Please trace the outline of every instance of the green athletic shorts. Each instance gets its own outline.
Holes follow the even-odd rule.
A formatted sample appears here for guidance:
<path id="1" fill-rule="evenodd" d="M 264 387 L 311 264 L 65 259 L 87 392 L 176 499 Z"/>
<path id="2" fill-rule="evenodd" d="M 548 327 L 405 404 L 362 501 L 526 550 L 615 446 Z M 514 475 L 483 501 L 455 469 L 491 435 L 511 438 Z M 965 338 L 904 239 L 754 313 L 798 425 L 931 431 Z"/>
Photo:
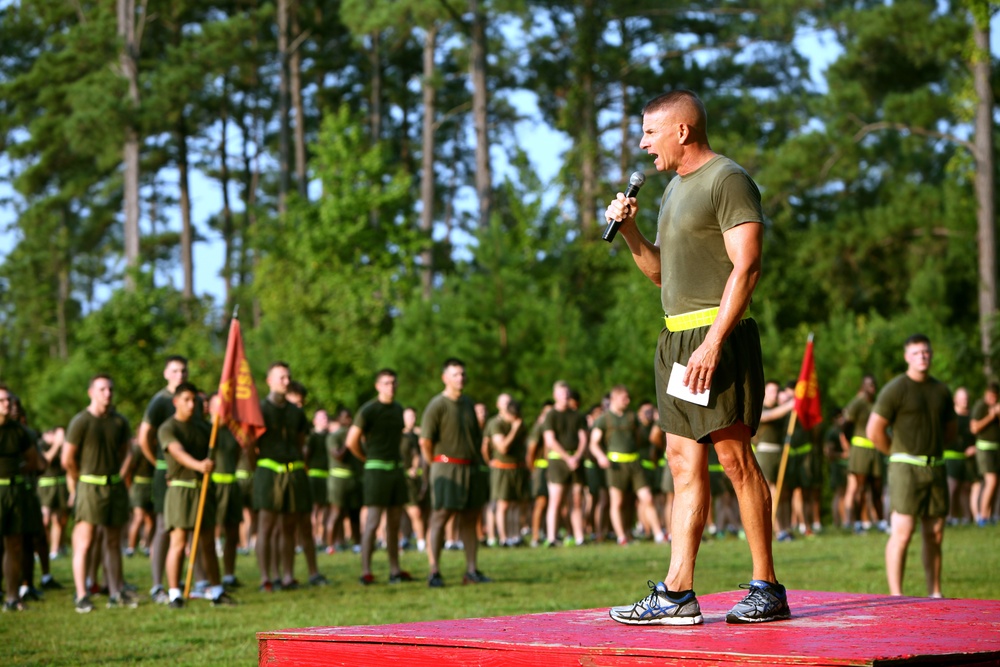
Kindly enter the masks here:
<path id="1" fill-rule="evenodd" d="M 41 477 L 37 479 L 38 495 L 42 506 L 53 511 L 66 511 L 68 508 L 68 488 L 64 477 Z"/>
<path id="2" fill-rule="evenodd" d="M 666 387 L 674 362 L 686 366 L 690 356 L 703 342 L 710 327 L 706 326 L 679 332 L 661 331 L 657 345 L 654 366 L 660 425 L 663 431 L 708 444 L 712 433 L 741 421 L 749 427 L 752 434 L 756 433 L 762 411 L 764 380 L 759 334 L 756 323 L 751 317 L 740 321 L 722 347 L 720 360 L 713 376 L 708 405 L 703 407 L 667 394 Z"/>
<path id="3" fill-rule="evenodd" d="M 829 473 L 829 488 L 833 491 L 841 490 L 846 487 L 847 479 L 847 459 L 839 459 L 828 463 Z"/>
<path id="4" fill-rule="evenodd" d="M 596 498 L 602 490 L 607 488 L 607 483 L 605 471 L 598 466 L 595 462 L 588 460 L 583 463 L 585 482 L 592 497 Z"/>
<path id="5" fill-rule="evenodd" d="M 197 512 L 200 496 L 200 481 L 197 488 L 180 487 L 169 485 L 165 497 L 164 525 L 168 531 L 178 529 L 193 530 L 196 524 Z M 205 499 L 201 529 L 212 529 L 216 524 L 216 504 L 215 495 L 210 487 Z"/>
<path id="6" fill-rule="evenodd" d="M 674 482 L 671 470 L 668 463 L 664 462 L 662 469 L 662 475 L 660 481 L 659 488 L 664 494 L 674 493 Z"/>
<path id="7" fill-rule="evenodd" d="M 517 468 L 507 469 L 491 468 L 490 489 L 490 501 L 501 500 L 511 502 L 516 502 L 524 499 L 525 481 L 527 470 L 521 466 Z"/>
<path id="8" fill-rule="evenodd" d="M 23 533 L 23 503 L 21 497 L 23 493 L 23 483 L 12 481 L 8 484 L 0 485 L 0 536 L 19 535 Z"/>
<path id="9" fill-rule="evenodd" d="M 414 477 L 410 477 L 407 473 L 406 477 L 407 493 L 407 505 L 416 506 L 420 505 L 423 500 L 423 475 L 419 474 Z"/>
<path id="10" fill-rule="evenodd" d="M 408 491 L 404 472 L 401 467 L 393 470 L 386 470 L 370 468 L 365 468 L 363 475 L 363 505 L 370 507 L 400 507 L 406 504 L 408 500 Z"/>
<path id="11" fill-rule="evenodd" d="M 572 471 L 563 459 L 548 459 L 548 469 L 547 480 L 549 483 L 562 485 L 578 484 L 582 485 L 586 482 L 583 465 L 578 466 L 576 470 Z"/>
<path id="12" fill-rule="evenodd" d="M 754 453 L 759 466 L 767 482 L 772 485 L 776 484 L 782 455 L 780 450 L 775 452 L 773 451 L 762 451 L 759 446 Z"/>
<path id="13" fill-rule="evenodd" d="M 641 488 L 649 486 L 645 470 L 642 465 L 641 461 L 637 460 L 632 462 L 610 462 L 610 467 L 605 472 L 608 486 L 626 492 L 636 492 Z"/>
<path id="14" fill-rule="evenodd" d="M 848 464 L 848 472 L 855 475 L 862 475 L 869 477 L 881 478 L 884 476 L 885 466 L 884 456 L 878 451 L 871 448 L 859 447 L 855 445 L 851 445 L 849 453 Z"/>
<path id="15" fill-rule="evenodd" d="M 319 505 L 324 506 L 329 504 L 328 483 L 328 476 L 320 477 L 309 475 L 308 478 L 309 482 L 310 496 L 313 505 Z"/>
<path id="16" fill-rule="evenodd" d="M 276 513 L 298 513 L 311 511 L 311 506 L 308 478 L 305 470 L 301 469 L 278 473 L 268 468 L 260 467 L 254 472 L 254 506 L 257 510 L 268 511 Z"/>
<path id="17" fill-rule="evenodd" d="M 804 470 L 805 456 L 797 456 L 789 452 L 787 460 L 785 473 L 782 484 L 783 494 L 785 489 L 789 491 L 798 488 L 805 488 L 804 483 Z"/>
<path id="18" fill-rule="evenodd" d="M 239 482 L 223 483 L 213 482 L 216 503 L 215 526 L 228 526 L 239 525 L 243 518 L 243 497 Z"/>
<path id="19" fill-rule="evenodd" d="M 547 474 L 548 468 L 542 468 L 536 467 L 532 469 L 530 479 L 530 496 L 532 499 L 541 497 L 548 498 L 547 481 Z"/>
<path id="20" fill-rule="evenodd" d="M 166 469 L 154 469 L 152 489 L 152 496 L 153 510 L 155 514 L 162 514 L 165 510 L 165 498 L 167 487 Z"/>
<path id="21" fill-rule="evenodd" d="M 75 517 L 77 521 L 85 521 L 94 525 L 117 527 L 124 526 L 128 521 L 130 514 L 128 495 L 124 482 L 96 486 L 79 480 L 76 486 Z"/>
<path id="22" fill-rule="evenodd" d="M 24 510 L 22 528 L 24 534 L 36 534 L 44 532 L 44 524 L 40 499 L 37 492 L 37 488 L 27 481 L 23 492 L 21 496 Z"/>
<path id="23" fill-rule="evenodd" d="M 362 485 L 356 473 L 353 473 L 351 477 L 341 477 L 331 476 L 328 480 L 328 499 L 330 505 L 353 511 L 359 510 L 363 503 Z"/>
<path id="24" fill-rule="evenodd" d="M 1000 469 L 1000 450 L 983 450 L 977 448 L 975 456 L 978 475 L 981 477 L 987 474 L 996 474 Z"/>
<path id="25" fill-rule="evenodd" d="M 244 508 L 250 509 L 255 511 L 256 509 L 253 504 L 253 471 L 245 471 L 237 470 L 237 483 L 240 489 L 242 502 Z"/>
<path id="26" fill-rule="evenodd" d="M 132 484 L 129 490 L 129 496 L 130 506 L 132 509 L 139 508 L 147 512 L 152 513 L 153 509 L 153 504 L 152 479 L 148 482 L 137 482 L 134 478 Z"/>
<path id="27" fill-rule="evenodd" d="M 432 497 L 432 509 L 437 510 L 463 511 L 480 508 L 486 504 L 489 494 L 488 484 L 476 465 L 465 465 L 436 462 L 431 465 L 430 477 Z"/>
<path id="28" fill-rule="evenodd" d="M 945 465 L 947 477 L 961 483 L 971 483 L 975 482 L 978 476 L 977 466 L 975 457 L 965 457 L 963 453 L 962 458 L 945 459 Z"/>
<path id="29" fill-rule="evenodd" d="M 945 517 L 949 511 L 949 503 L 946 471 L 944 466 L 922 466 L 898 462 L 890 462 L 888 469 L 888 478 L 890 498 L 890 511 L 916 517 Z"/>
<path id="30" fill-rule="evenodd" d="M 724 471 L 709 471 L 710 493 L 715 499 L 725 494 L 731 494 L 734 492 L 732 484 L 730 480 Z"/>

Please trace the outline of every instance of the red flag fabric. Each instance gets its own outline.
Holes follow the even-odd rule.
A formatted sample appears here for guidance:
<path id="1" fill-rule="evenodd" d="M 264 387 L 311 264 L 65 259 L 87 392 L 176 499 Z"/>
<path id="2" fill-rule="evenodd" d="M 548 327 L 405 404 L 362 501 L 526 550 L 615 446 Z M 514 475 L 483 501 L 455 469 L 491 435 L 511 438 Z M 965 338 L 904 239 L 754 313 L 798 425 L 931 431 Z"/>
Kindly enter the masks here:
<path id="1" fill-rule="evenodd" d="M 810 334 L 806 347 L 800 372 L 795 389 L 795 409 L 799 421 L 804 429 L 811 429 L 822 421 L 822 414 L 820 394 L 814 359 L 812 334 Z"/>
<path id="2" fill-rule="evenodd" d="M 218 410 L 219 422 L 227 427 L 242 446 L 246 447 L 266 430 L 255 385 L 252 378 L 250 368 L 245 355 L 239 320 L 234 317 L 231 323 L 221 378 L 218 391 L 220 399 Z"/>

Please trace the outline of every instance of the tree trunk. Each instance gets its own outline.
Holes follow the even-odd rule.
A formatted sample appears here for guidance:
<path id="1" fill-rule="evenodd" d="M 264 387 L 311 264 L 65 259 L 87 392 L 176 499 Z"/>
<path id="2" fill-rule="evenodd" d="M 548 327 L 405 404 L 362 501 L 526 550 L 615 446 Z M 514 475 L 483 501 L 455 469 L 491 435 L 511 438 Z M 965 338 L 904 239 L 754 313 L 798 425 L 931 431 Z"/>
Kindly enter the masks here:
<path id="1" fill-rule="evenodd" d="M 289 0 L 278 0 L 277 9 L 279 76 L 279 186 L 278 209 L 279 215 L 283 217 L 287 210 L 287 197 L 290 181 L 290 164 L 289 160 L 290 144 L 289 130 L 290 126 L 289 91 L 289 67 L 288 34 Z"/>
<path id="2" fill-rule="evenodd" d="M 290 57 L 290 84 L 292 103 L 295 113 L 294 141 L 295 147 L 295 168 L 297 187 L 299 193 L 303 199 L 307 198 L 308 179 L 306 166 L 307 162 L 305 134 L 305 116 L 301 77 L 301 69 L 302 59 L 301 55 L 300 26 L 298 14 L 299 6 L 299 0 L 293 0 L 291 10 L 291 29 L 294 41 Z"/>
<path id="3" fill-rule="evenodd" d="M 134 270 L 138 269 L 140 259 L 139 236 L 139 182 L 140 172 L 139 137 L 137 129 L 130 121 L 125 128 L 123 155 L 124 179 L 124 249 L 126 265 L 125 287 L 129 290 L 135 290 Z M 133 110 L 137 110 L 140 103 L 138 80 L 139 38 L 136 29 L 135 0 L 117 0 L 117 22 L 118 36 L 123 40 L 120 55 L 120 73 L 128 82 L 128 99 Z M 145 18 L 145 10 L 141 15 Z"/>
<path id="4" fill-rule="evenodd" d="M 479 203 L 479 226 L 486 227 L 489 223 L 491 206 L 492 184 L 489 153 L 488 112 L 488 93 L 487 88 L 485 16 L 481 9 L 479 0 L 469 0 L 469 9 L 472 14 L 470 54 L 470 73 L 473 89 L 473 120 L 476 137 L 475 159 L 476 163 L 476 174 L 475 179 L 477 195 Z"/>
<path id="5" fill-rule="evenodd" d="M 422 142 L 421 191 L 421 214 L 420 229 L 424 236 L 425 248 L 421 253 L 422 274 L 421 274 L 423 300 L 429 300 L 432 292 L 434 268 L 433 263 L 433 215 L 435 188 L 434 162 L 435 140 L 434 136 L 436 91 L 434 79 L 435 67 L 434 57 L 436 48 L 437 24 L 432 24 L 426 31 L 423 52 L 423 72 L 422 93 L 423 111 Z"/>
<path id="6" fill-rule="evenodd" d="M 185 299 L 194 299 L 193 258 L 193 231 L 191 219 L 190 192 L 188 161 L 187 132 L 183 115 L 179 120 L 176 132 L 177 146 L 178 151 L 177 162 L 179 182 L 179 201 L 181 220 L 180 250 L 183 278 L 183 285 L 182 294 Z"/>
<path id="7" fill-rule="evenodd" d="M 229 312 L 232 306 L 233 270 L 232 262 L 233 256 L 233 240 L 234 228 L 232 211 L 229 199 L 229 185 L 230 177 L 228 169 L 227 152 L 228 110 L 227 106 L 228 96 L 228 82 L 224 79 L 221 109 L 221 124 L 219 148 L 219 158 L 220 164 L 219 177 L 222 193 L 223 206 L 222 211 L 222 232 L 224 243 L 224 262 L 222 272 L 224 283 L 225 312 Z"/>
<path id="8" fill-rule="evenodd" d="M 990 35 L 988 9 L 985 17 L 977 16 L 974 10 L 973 33 L 976 50 L 972 65 L 977 102 L 975 138 L 975 155 L 976 165 L 975 188 L 977 203 L 977 219 L 979 259 L 979 300 L 981 347 L 986 360 L 985 369 L 987 377 L 991 376 L 990 360 L 992 327 L 997 307 L 995 227 L 994 165 L 993 148 L 993 97 L 991 85 L 991 72 L 989 39 Z"/>
<path id="9" fill-rule="evenodd" d="M 382 126 L 382 75 L 380 45 L 380 35 L 377 30 L 371 33 L 371 47 L 369 53 L 370 77 L 371 82 L 370 99 L 370 120 L 371 142 L 374 146 L 381 138 Z"/>
<path id="10" fill-rule="evenodd" d="M 578 204 L 581 232 L 584 238 L 593 239 L 597 237 L 596 214 L 597 175 L 599 157 L 596 119 L 593 64 L 593 46 L 599 42 L 599 32 L 597 28 L 600 19 L 595 12 L 594 0 L 585 0 L 581 12 L 578 51 L 580 62 L 581 82 L 581 107 L 580 111 L 581 133 L 581 190 Z"/>

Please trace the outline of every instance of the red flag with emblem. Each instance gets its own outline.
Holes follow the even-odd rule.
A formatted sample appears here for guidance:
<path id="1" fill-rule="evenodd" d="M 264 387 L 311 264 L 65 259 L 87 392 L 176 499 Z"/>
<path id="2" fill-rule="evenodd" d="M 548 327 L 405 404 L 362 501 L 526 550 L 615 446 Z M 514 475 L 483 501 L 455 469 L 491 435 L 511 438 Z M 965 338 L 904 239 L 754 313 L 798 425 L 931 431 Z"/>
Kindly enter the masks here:
<path id="1" fill-rule="evenodd" d="M 266 430 L 255 385 L 252 378 L 250 368 L 245 355 L 239 320 L 234 316 L 231 323 L 218 394 L 220 398 L 218 416 L 221 423 L 227 426 L 240 445 L 246 447 Z"/>
<path id="2" fill-rule="evenodd" d="M 822 412 L 819 386 L 815 366 L 813 347 L 813 334 L 810 333 L 808 339 L 799 376 L 795 388 L 795 410 L 799 421 L 804 429 L 809 430 L 822 421 Z"/>

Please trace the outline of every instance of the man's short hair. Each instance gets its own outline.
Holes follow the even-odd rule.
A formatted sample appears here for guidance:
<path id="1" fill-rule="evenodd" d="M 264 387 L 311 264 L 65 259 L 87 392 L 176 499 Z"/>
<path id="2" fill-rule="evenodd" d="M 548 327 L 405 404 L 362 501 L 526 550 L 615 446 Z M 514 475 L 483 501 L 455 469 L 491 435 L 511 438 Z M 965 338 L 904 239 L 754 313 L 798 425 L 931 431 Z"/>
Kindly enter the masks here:
<path id="1" fill-rule="evenodd" d="M 907 338 L 904 344 L 904 349 L 912 345 L 921 344 L 925 344 L 930 346 L 930 339 L 925 335 L 921 333 L 915 333 Z"/>
<path id="2" fill-rule="evenodd" d="M 465 368 L 465 362 L 455 357 L 449 357 L 443 362 L 442 367 L 442 372 L 446 371 L 449 367 L 458 367 Z"/>
<path id="3" fill-rule="evenodd" d="M 178 385 L 174 391 L 174 397 L 179 396 L 184 393 L 192 393 L 196 397 L 198 396 L 199 392 L 198 388 L 192 383 L 188 382 L 183 382 Z"/>
<path id="4" fill-rule="evenodd" d="M 287 390 L 287 393 L 295 394 L 301 396 L 304 401 L 306 397 L 308 392 L 305 386 L 301 382 L 294 380 L 290 380 Z"/>
<path id="5" fill-rule="evenodd" d="M 170 355 L 165 359 L 164 369 L 172 363 L 178 362 L 186 366 L 188 365 L 188 359 L 181 355 Z"/>
<path id="6" fill-rule="evenodd" d="M 384 368 L 376 372 L 375 378 L 375 383 L 379 382 L 382 378 L 388 376 L 393 378 L 397 378 L 398 376 L 397 372 L 390 368 Z"/>
<path id="7" fill-rule="evenodd" d="M 515 400 L 511 399 L 507 406 L 507 413 L 516 418 L 521 416 L 521 408 L 519 403 Z"/>
<path id="8" fill-rule="evenodd" d="M 987 384 L 986 391 L 994 394 L 1000 396 L 1000 384 L 996 381 L 992 381 Z"/>
<path id="9" fill-rule="evenodd" d="M 627 387 L 623 384 L 619 384 L 612 387 L 609 393 L 610 397 L 610 393 L 624 393 L 628 394 L 629 392 Z"/>
<path id="10" fill-rule="evenodd" d="M 703 103 L 697 95 L 691 91 L 682 89 L 677 89 L 657 96 L 647 102 L 642 111 L 642 115 L 644 116 L 650 113 L 657 113 L 666 111 L 680 103 L 685 103 L 693 105 L 700 117 L 699 119 L 704 126 L 699 128 L 703 133 L 707 131 L 707 112 Z"/>
<path id="11" fill-rule="evenodd" d="M 570 391 L 570 386 L 567 381 L 563 380 L 557 380 L 553 385 L 553 392 L 557 389 L 564 388 Z"/>
<path id="12" fill-rule="evenodd" d="M 271 363 L 268 368 L 268 374 L 275 368 L 283 368 L 286 370 L 290 371 L 290 367 L 288 363 L 284 361 L 279 360 Z"/>
<path id="13" fill-rule="evenodd" d="M 103 379 L 113 383 L 113 381 L 110 375 L 106 373 L 98 373 L 91 377 L 88 385 L 88 389 L 92 387 L 99 380 Z"/>

